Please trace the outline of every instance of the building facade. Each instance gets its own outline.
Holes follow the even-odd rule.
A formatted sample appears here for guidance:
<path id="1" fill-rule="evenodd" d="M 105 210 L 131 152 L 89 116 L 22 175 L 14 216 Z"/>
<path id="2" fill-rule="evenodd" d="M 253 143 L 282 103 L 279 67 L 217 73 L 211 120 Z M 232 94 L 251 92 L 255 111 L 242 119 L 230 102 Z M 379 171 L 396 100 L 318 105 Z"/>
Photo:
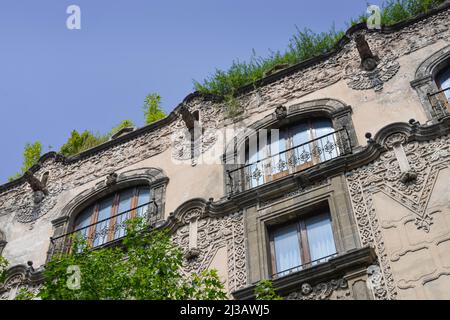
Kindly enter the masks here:
<path id="1" fill-rule="evenodd" d="M 69 235 L 75 233 L 84 235 L 93 248 L 120 242 L 126 220 L 132 216 L 144 216 L 154 228 L 169 228 L 174 242 L 184 250 L 183 272 L 187 274 L 210 268 L 217 269 L 231 299 L 253 299 L 255 285 L 262 279 L 272 279 L 276 291 L 286 299 L 450 299 L 450 116 L 450 4 L 446 3 L 424 15 L 381 30 L 368 30 L 364 24 L 349 29 L 334 51 L 291 67 L 271 72 L 254 85 L 241 88 L 235 102 L 239 109 L 232 117 L 226 112 L 229 102 L 197 93 L 190 94 L 164 119 L 145 127 L 124 129 L 104 144 L 69 158 L 53 152 L 47 154 L 23 177 L 0 187 L 0 254 L 10 262 L 7 279 L 0 287 L 0 299 L 13 299 L 22 286 L 38 291 L 46 261 L 56 252 L 67 250 Z"/>

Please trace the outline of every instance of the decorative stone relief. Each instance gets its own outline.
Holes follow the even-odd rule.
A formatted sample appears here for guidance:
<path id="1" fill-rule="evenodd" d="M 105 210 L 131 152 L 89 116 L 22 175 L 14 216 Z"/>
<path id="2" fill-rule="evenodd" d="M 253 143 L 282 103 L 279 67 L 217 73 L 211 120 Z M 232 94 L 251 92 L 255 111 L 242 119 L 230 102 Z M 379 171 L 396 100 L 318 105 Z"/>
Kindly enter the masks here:
<path id="1" fill-rule="evenodd" d="M 17 222 L 24 223 L 30 223 L 34 222 L 41 217 L 49 212 L 56 204 L 57 200 L 56 196 L 63 190 L 62 183 L 52 183 L 48 188 L 48 195 L 36 203 L 35 198 L 35 194 L 27 193 L 16 199 L 14 207 L 10 208 L 17 212 L 15 218 Z"/>
<path id="2" fill-rule="evenodd" d="M 32 263 L 30 261 L 28 268 L 20 266 L 14 268 L 18 269 L 18 271 L 13 273 L 7 277 L 6 281 L 2 284 L 0 284 L 0 300 L 14 300 L 21 291 L 22 289 L 26 289 L 29 293 L 33 294 L 37 294 L 42 286 L 42 279 L 38 280 L 34 279 L 35 275 L 34 273 L 35 271 L 32 267 Z M 38 271 L 42 273 L 42 270 Z"/>
<path id="3" fill-rule="evenodd" d="M 215 255 L 219 249 L 225 247 L 227 248 L 228 272 L 228 285 L 230 293 L 247 285 L 246 263 L 243 219 L 240 213 L 230 215 L 216 218 L 208 216 L 198 219 L 198 235 L 197 246 L 198 254 L 190 259 L 184 261 L 183 266 L 184 273 L 188 275 L 194 273 L 201 272 L 209 267 Z M 193 216 L 198 217 L 199 213 L 199 209 L 192 209 L 182 220 L 184 224 L 182 227 L 178 228 L 173 236 L 173 241 L 185 251 L 183 255 L 188 256 L 189 244 L 189 224 L 186 224 Z"/>
<path id="4" fill-rule="evenodd" d="M 345 74 L 344 78 L 348 80 L 347 85 L 351 88 L 357 90 L 364 90 L 373 89 L 377 92 L 382 90 L 385 83 L 395 76 L 400 68 L 400 64 L 398 63 L 397 58 L 393 53 L 388 53 L 387 55 L 381 58 L 376 67 L 372 70 L 363 70 L 361 67 L 350 64 L 345 68 Z"/>
<path id="5" fill-rule="evenodd" d="M 384 280 L 380 287 L 386 287 L 375 292 L 375 299 L 395 299 L 397 294 L 392 275 L 389 259 L 387 255 L 378 217 L 373 204 L 373 196 L 377 191 L 382 193 L 410 210 L 415 218 L 415 225 L 417 229 L 426 233 L 430 232 L 433 222 L 431 214 L 427 210 L 427 205 L 440 170 L 450 167 L 450 155 L 449 151 L 450 141 L 449 135 L 427 142 L 412 141 L 403 146 L 411 167 L 417 174 L 416 180 L 410 184 L 404 184 L 401 180 L 401 172 L 393 150 L 391 149 L 381 155 L 380 159 L 368 165 L 355 170 L 347 174 L 347 181 L 360 235 L 362 246 L 369 245 L 376 249 Z M 387 146 L 392 146 L 394 142 L 406 141 L 406 136 L 397 133 L 384 141 Z"/>
<path id="6" fill-rule="evenodd" d="M 223 117 L 219 108 L 201 108 L 201 117 L 202 119 L 200 128 L 202 131 L 199 135 L 198 139 L 194 141 L 194 151 L 192 148 L 191 134 L 187 129 L 184 121 L 178 121 L 174 127 L 174 133 L 172 139 L 172 157 L 177 160 L 189 160 L 193 158 L 196 158 L 210 149 L 214 145 L 217 140 L 217 133 L 218 121 Z M 194 157 L 192 157 L 192 152 L 194 153 Z"/>
<path id="7" fill-rule="evenodd" d="M 336 280 L 332 280 L 328 282 L 321 283 L 315 286 L 314 287 L 307 283 L 304 283 L 301 285 L 301 289 L 290 294 L 284 299 L 289 300 L 328 300 L 333 294 L 333 298 L 337 300 L 351 299 L 351 293 L 349 289 L 347 281 L 344 279 L 340 279 Z"/>

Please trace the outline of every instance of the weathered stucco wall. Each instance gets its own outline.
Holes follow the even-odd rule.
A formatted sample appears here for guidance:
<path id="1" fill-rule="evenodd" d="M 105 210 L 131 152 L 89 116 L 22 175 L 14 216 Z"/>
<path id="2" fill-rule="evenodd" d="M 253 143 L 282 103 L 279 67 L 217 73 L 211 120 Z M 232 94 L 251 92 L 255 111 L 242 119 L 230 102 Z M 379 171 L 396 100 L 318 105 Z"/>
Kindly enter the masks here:
<path id="1" fill-rule="evenodd" d="M 394 122 L 407 122 L 411 117 L 423 124 L 430 122 L 417 93 L 411 86 L 418 66 L 429 56 L 450 44 L 450 20 L 448 10 L 393 32 L 369 32 L 362 30 L 347 35 L 353 39 L 358 33 L 364 33 L 373 53 L 380 58 L 376 71 L 363 71 L 360 67 L 360 59 L 354 41 L 345 44 L 342 49 L 328 58 L 244 94 L 236 100 L 244 112 L 236 118 L 228 119 L 223 111 L 226 107 L 224 103 L 197 96 L 187 99 L 181 104 L 191 111 L 200 110 L 200 123 L 207 131 L 202 138 L 201 153 L 219 160 L 221 155 L 214 147 L 221 138 L 212 130 L 238 123 L 250 125 L 272 113 L 278 105 L 293 106 L 302 102 L 325 98 L 338 100 L 352 107 L 352 120 L 360 147 L 366 145 L 365 132 L 375 133 Z M 223 164 L 193 164 L 188 153 L 190 146 L 182 139 L 180 130 L 186 127 L 178 107 L 162 127 L 157 125 L 131 134 L 129 139 L 123 137 L 104 148 L 100 147 L 71 159 L 64 159 L 55 155 L 45 156 L 34 174 L 38 178 L 49 171 L 48 194 L 39 205 L 34 203 L 32 190 L 27 182 L 14 183 L 0 189 L 0 230 L 5 234 L 7 244 L 2 254 L 13 264 L 24 264 L 31 259 L 36 267 L 44 264 L 51 237 L 54 233 L 52 221 L 59 216 L 66 205 L 80 194 L 94 187 L 113 172 L 118 173 L 141 168 L 159 168 L 169 179 L 166 191 L 165 218 L 179 209 L 182 204 L 196 198 L 226 202 Z M 416 183 L 406 187 L 399 184 L 397 175 L 398 167 L 391 149 L 368 167 L 357 169 L 347 178 L 362 244 L 376 247 L 387 283 L 389 298 L 432 297 L 450 297 L 443 288 L 448 281 L 448 255 L 443 255 L 449 243 L 446 237 L 450 226 L 447 180 L 450 174 L 447 161 L 449 141 L 444 138 L 436 142 L 404 143 L 409 159 L 420 173 Z M 188 273 L 211 266 L 217 268 L 230 291 L 241 288 L 247 284 L 245 236 L 241 210 L 230 214 L 199 217 L 199 247 L 201 259 L 185 266 Z M 177 229 L 174 239 L 186 248 L 189 238 L 188 221 Z M 435 221 L 425 233 L 423 225 L 432 223 L 428 219 Z M 422 217 L 417 231 L 417 215 Z M 380 221 L 369 226 L 367 222 Z"/>
<path id="2" fill-rule="evenodd" d="M 376 247 L 383 271 L 388 283 L 390 297 L 402 299 L 450 299 L 450 292 L 448 288 L 449 277 L 450 210 L 450 191 L 448 181 L 450 174 L 450 138 L 447 136 L 430 141 L 407 143 L 406 135 L 394 134 L 391 140 L 403 145 L 410 166 L 418 175 L 416 180 L 405 183 L 401 181 L 402 174 L 399 163 L 392 149 L 382 154 L 380 159 L 371 164 L 348 174 L 348 181 L 355 214 L 360 232 L 361 242 Z"/>

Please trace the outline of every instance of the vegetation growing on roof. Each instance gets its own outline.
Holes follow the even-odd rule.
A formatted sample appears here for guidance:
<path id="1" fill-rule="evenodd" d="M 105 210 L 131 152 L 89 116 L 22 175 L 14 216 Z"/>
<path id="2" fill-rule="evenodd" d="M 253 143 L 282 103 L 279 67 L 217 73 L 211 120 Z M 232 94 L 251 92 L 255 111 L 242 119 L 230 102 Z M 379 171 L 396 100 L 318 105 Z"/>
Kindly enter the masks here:
<path id="1" fill-rule="evenodd" d="M 8 178 L 9 181 L 12 181 L 20 177 L 34 165 L 37 163 L 40 158 L 42 154 L 42 145 L 40 141 L 37 141 L 33 143 L 26 143 L 23 153 L 23 161 L 21 169 L 17 174 Z"/>
<path id="2" fill-rule="evenodd" d="M 207 94 L 213 94 L 225 97 L 228 95 L 237 93 L 239 88 L 248 85 L 252 84 L 261 79 L 277 66 L 291 66 L 314 57 L 319 56 L 333 49 L 345 33 L 332 27 L 328 32 L 316 33 L 309 29 L 301 30 L 297 28 L 296 32 L 291 38 L 285 51 L 279 51 L 271 52 L 269 56 L 265 58 L 257 56 L 254 50 L 249 61 L 243 62 L 238 60 L 232 62 L 231 67 L 227 70 L 216 69 L 214 73 L 203 81 L 199 82 L 194 80 L 194 86 L 197 91 Z M 382 5 L 381 12 L 381 23 L 387 26 L 391 25 L 425 12 L 445 2 L 445 0 L 389 0 Z M 367 15 L 361 15 L 360 17 L 351 20 L 347 25 L 353 25 L 367 20 Z"/>
<path id="3" fill-rule="evenodd" d="M 217 69 L 211 76 L 200 82 L 194 80 L 194 86 L 197 91 L 207 94 L 213 94 L 223 97 L 226 105 L 228 116 L 237 116 L 241 111 L 239 105 L 235 98 L 240 88 L 246 85 L 257 84 L 255 83 L 275 70 L 285 68 L 331 51 L 345 34 L 342 30 L 336 30 L 334 25 L 328 32 L 316 33 L 309 29 L 301 30 L 297 28 L 296 33 L 290 38 L 287 50 L 271 52 L 267 58 L 258 57 L 254 50 L 248 62 L 234 61 L 228 70 Z M 389 26 L 426 12 L 445 2 L 445 0 L 389 0 L 382 5 L 381 20 L 382 25 Z M 87 130 L 81 133 L 74 130 L 68 140 L 59 151 L 64 155 L 71 156 L 105 142 L 115 133 L 121 129 L 132 124 L 130 120 L 125 120 L 105 135 L 95 134 Z M 145 124 L 150 124 L 167 116 L 160 106 L 161 97 L 157 94 L 153 93 L 147 96 L 144 103 Z M 21 172 L 8 179 L 11 181 L 19 177 L 38 161 L 41 154 L 41 147 L 40 142 L 25 145 L 24 160 Z M 363 15 L 350 20 L 348 26 L 367 21 L 367 15 Z"/>
<path id="4" fill-rule="evenodd" d="M 146 124 L 150 124 L 155 122 L 166 117 L 166 113 L 162 110 L 160 105 L 161 99 L 160 95 L 155 93 L 151 94 L 147 95 L 143 106 L 145 117 Z"/>

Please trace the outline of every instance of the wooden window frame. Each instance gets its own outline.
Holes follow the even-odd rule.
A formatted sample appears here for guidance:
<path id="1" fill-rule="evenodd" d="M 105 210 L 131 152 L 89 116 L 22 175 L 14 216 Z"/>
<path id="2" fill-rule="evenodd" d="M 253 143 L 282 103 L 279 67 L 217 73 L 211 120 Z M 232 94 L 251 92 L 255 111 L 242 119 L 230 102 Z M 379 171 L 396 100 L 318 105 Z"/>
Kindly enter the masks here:
<path id="1" fill-rule="evenodd" d="M 151 196 L 152 192 L 152 187 L 143 185 L 138 185 L 136 186 L 119 190 L 102 198 L 97 200 L 87 208 L 92 210 L 90 217 L 89 227 L 86 234 L 88 239 L 87 244 L 89 247 L 93 247 L 94 241 L 94 235 L 96 228 L 98 220 L 99 210 L 99 206 L 100 202 L 109 197 L 113 195 L 113 200 L 112 205 L 110 211 L 108 226 L 109 229 L 106 242 L 95 247 L 99 247 L 118 239 L 114 239 L 115 235 L 115 225 L 117 220 L 117 216 L 120 203 L 120 194 L 128 190 L 132 189 L 133 193 L 132 198 L 130 204 L 130 208 L 126 210 L 133 210 L 129 212 L 130 217 L 129 219 L 135 218 L 137 214 L 137 209 L 136 209 L 139 199 L 139 190 L 143 188 L 148 188 Z M 73 232 L 77 231 L 80 224 L 81 223 L 77 222 L 78 216 L 74 224 Z"/>
<path id="2" fill-rule="evenodd" d="M 301 265 L 297 266 L 298 267 L 304 266 L 312 263 L 311 258 L 310 248 L 308 238 L 306 225 L 306 221 L 311 218 L 316 216 L 327 215 L 330 220 L 333 238 L 333 241 L 337 251 L 337 246 L 336 239 L 333 228 L 333 222 L 330 211 L 323 211 L 323 212 L 304 215 L 299 218 L 274 226 L 269 229 L 269 236 L 270 260 L 271 270 L 272 276 L 283 272 L 287 272 L 290 270 L 277 270 L 276 257 L 275 244 L 274 235 L 276 231 L 282 228 L 287 226 L 296 225 L 297 229 L 297 234 L 298 246 L 300 253 L 301 261 Z M 292 267 L 296 269 L 296 266 Z"/>
<path id="3" fill-rule="evenodd" d="M 441 90 L 448 89 L 442 87 L 442 84 L 439 78 L 442 74 L 449 73 L 450 76 L 450 65 L 439 71 L 434 80 L 439 90 Z M 437 99 L 443 102 L 449 112 L 450 112 L 450 103 L 449 99 L 446 95 L 445 92 L 441 92 L 438 96 Z"/>
<path id="4" fill-rule="evenodd" d="M 328 117 L 314 117 L 312 118 L 304 119 L 292 123 L 287 126 L 285 126 L 278 129 L 287 131 L 285 138 L 285 150 L 291 150 L 285 153 L 286 157 L 286 160 L 290 158 L 295 151 L 294 139 L 293 128 L 296 125 L 303 123 L 307 124 L 310 141 L 312 141 L 318 138 L 317 133 L 316 123 L 321 120 L 325 119 L 329 121 L 333 130 L 335 130 L 332 119 Z M 290 167 L 287 165 L 285 170 L 276 173 L 272 173 L 272 163 L 269 159 L 273 156 L 270 148 L 272 143 L 271 139 L 270 130 L 264 154 L 261 155 L 262 159 L 269 158 L 261 163 L 263 168 L 264 182 L 273 181 L 288 175 L 293 172 L 290 172 Z M 322 162 L 319 156 L 311 154 L 311 160 L 307 162 L 295 166 L 294 172 L 298 172 L 318 164 Z M 244 144 L 245 150 L 245 165 L 250 164 L 249 159 L 250 159 L 249 140 L 247 136 Z M 259 135 L 258 132 L 256 140 L 257 142 L 257 153 L 261 152 Z M 316 147 L 319 142 L 316 141 L 311 144 L 311 152 Z M 266 172 L 266 167 L 268 161 L 270 161 L 270 166 L 267 166 L 271 172 Z"/>

